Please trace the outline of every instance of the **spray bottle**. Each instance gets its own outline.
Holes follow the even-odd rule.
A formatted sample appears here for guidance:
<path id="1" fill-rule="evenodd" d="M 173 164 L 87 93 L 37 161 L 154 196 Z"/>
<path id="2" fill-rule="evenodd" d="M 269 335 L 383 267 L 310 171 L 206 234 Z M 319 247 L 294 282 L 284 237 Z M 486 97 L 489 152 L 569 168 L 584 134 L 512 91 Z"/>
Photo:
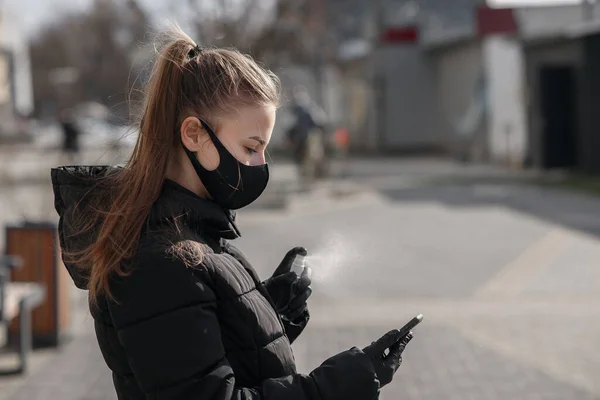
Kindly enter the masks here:
<path id="1" fill-rule="evenodd" d="M 295 273 L 300 278 L 305 268 L 305 256 L 300 254 L 297 254 L 292 264 L 291 271 Z"/>

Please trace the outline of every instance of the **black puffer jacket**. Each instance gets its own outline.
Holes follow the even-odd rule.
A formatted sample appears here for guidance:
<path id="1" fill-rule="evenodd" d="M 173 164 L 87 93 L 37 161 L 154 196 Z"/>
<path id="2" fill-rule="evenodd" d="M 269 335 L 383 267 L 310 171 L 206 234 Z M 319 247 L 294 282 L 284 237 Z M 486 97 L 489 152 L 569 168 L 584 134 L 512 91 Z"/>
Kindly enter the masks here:
<path id="1" fill-rule="evenodd" d="M 152 209 L 136 255 L 127 265 L 130 274 L 111 283 L 111 289 L 117 301 L 100 300 L 98 306 L 91 307 L 98 341 L 108 367 L 112 370 L 114 382 L 119 399 L 315 399 L 371 400 L 378 397 L 379 388 L 371 362 L 361 350 L 354 348 L 328 359 L 324 364 L 307 375 L 297 374 L 290 342 L 303 328 L 308 316 L 300 326 L 284 326 L 255 271 L 241 253 L 226 241 L 239 236 L 231 215 L 212 202 L 204 200 L 173 182 L 166 180 L 162 194 Z M 94 239 L 91 235 L 73 235 L 72 223 L 78 216 L 77 210 L 87 206 L 86 195 L 94 186 L 96 178 L 110 171 L 105 167 L 69 167 L 52 170 L 52 181 L 55 195 L 55 207 L 60 216 L 59 231 L 61 246 L 68 251 L 80 249 Z M 189 268 L 171 252 L 172 237 L 165 241 L 164 236 L 176 217 L 184 227 L 175 242 L 192 241 L 208 245 L 203 261 L 196 268 Z M 86 278 L 73 266 L 66 263 L 78 288 L 85 288 Z"/>

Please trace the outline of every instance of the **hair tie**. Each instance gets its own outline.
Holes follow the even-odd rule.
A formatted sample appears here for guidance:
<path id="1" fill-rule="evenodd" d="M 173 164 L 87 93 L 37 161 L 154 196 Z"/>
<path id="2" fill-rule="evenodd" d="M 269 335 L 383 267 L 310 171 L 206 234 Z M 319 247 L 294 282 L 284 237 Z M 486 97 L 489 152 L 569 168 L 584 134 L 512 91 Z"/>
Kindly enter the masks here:
<path id="1" fill-rule="evenodd" d="M 195 58 L 196 57 L 201 53 L 202 49 L 199 45 L 195 45 L 188 53 L 188 57 L 190 60 Z"/>

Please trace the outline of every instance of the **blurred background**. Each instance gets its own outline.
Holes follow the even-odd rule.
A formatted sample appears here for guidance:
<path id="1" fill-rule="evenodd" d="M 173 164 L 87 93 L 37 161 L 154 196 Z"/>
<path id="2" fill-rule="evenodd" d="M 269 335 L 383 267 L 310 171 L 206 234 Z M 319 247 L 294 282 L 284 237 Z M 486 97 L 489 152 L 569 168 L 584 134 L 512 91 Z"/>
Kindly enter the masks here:
<path id="1" fill-rule="evenodd" d="M 67 164 L 120 164 L 126 160 L 137 138 L 136 118 L 153 56 L 153 33 L 175 21 L 202 46 L 234 46 L 258 59 L 282 78 L 284 99 L 269 148 L 272 179 L 262 198 L 237 215 L 243 235 L 238 244 L 266 279 L 290 247 L 306 245 L 314 273 L 311 324 L 293 347 L 300 370 L 307 373 L 328 357 L 352 346 L 364 346 L 391 328 L 399 327 L 419 312 L 425 315 L 394 382 L 383 390 L 382 399 L 600 399 L 600 156 L 600 3 L 593 0 L 121 0 L 5 0 L 0 3 L 0 244 L 0 358 L 0 400 L 63 399 L 115 399 L 111 378 L 98 350 L 84 292 L 75 289 L 60 262 L 49 168 Z"/>

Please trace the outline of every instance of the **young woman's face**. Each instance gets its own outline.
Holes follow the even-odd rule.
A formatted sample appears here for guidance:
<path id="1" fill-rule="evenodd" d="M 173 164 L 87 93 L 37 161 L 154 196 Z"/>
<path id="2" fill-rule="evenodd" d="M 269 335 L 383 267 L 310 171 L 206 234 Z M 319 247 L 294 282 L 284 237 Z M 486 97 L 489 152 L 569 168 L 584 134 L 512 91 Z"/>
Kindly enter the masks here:
<path id="1" fill-rule="evenodd" d="M 236 110 L 233 115 L 219 120 L 216 132 L 217 136 L 230 153 L 234 155 L 238 161 L 246 165 L 260 165 L 266 163 L 265 154 L 266 148 L 270 141 L 275 122 L 276 111 L 274 106 L 262 106 L 260 107 L 246 107 Z"/>
<path id="2" fill-rule="evenodd" d="M 242 164 L 251 166 L 265 164 L 265 150 L 270 141 L 275 121 L 276 110 L 274 106 L 260 106 L 258 107 L 241 107 L 230 115 L 218 118 L 215 125 L 211 127 L 227 150 Z M 202 166 L 208 170 L 215 170 L 219 164 L 219 154 L 208 134 L 195 117 L 189 117 L 182 123 L 182 139 L 187 148 L 196 153 Z"/>

